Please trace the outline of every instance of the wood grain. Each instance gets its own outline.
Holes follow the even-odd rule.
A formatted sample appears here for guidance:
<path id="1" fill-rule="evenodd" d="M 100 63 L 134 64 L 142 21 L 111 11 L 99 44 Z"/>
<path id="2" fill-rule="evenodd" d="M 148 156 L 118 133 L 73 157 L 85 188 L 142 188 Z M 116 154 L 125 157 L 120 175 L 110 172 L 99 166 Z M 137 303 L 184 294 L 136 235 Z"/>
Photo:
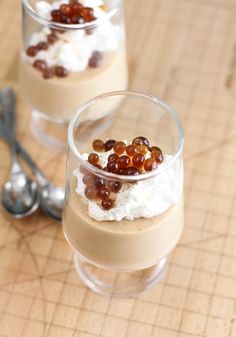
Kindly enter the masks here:
<path id="1" fill-rule="evenodd" d="M 18 221 L 10 219 L 0 210 L 0 335 L 11 337 L 173 337 L 236 337 L 236 170 L 236 71 L 236 27 L 235 20 L 236 4 L 234 0 L 149 0 L 140 2 L 129 0 L 125 4 L 128 39 L 128 49 L 131 89 L 146 91 L 163 99 L 173 106 L 182 118 L 186 135 L 185 158 L 185 228 L 181 241 L 172 254 L 166 276 L 158 286 L 136 298 L 118 300 L 95 295 L 84 286 L 75 273 L 71 257 L 71 252 L 63 237 L 61 227 L 51 222 L 39 213 L 26 220 Z M 18 91 L 18 59 L 20 44 L 20 0 L 0 0 L 0 78 L 1 88 L 10 83 Z M 64 157 L 41 146 L 31 134 L 28 108 L 23 100 L 18 98 L 18 136 L 49 178 L 62 184 L 64 173 Z M 0 181 L 1 187 L 8 176 L 10 161 L 6 145 L 0 141 Z"/>

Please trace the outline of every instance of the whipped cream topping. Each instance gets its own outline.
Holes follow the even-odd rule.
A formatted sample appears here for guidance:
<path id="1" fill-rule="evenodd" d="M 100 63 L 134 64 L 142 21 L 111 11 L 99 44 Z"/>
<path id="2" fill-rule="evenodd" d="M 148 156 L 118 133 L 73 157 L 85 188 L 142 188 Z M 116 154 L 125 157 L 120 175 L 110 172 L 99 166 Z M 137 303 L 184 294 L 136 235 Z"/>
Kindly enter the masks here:
<path id="1" fill-rule="evenodd" d="M 85 185 L 82 180 L 84 175 L 77 168 L 73 173 L 77 180 L 76 193 L 82 197 L 83 197 L 88 206 L 88 213 L 90 217 L 98 221 L 119 221 L 123 219 L 132 220 L 139 218 L 150 218 L 159 215 L 168 209 L 170 206 L 178 201 L 182 192 L 183 180 L 183 171 L 182 162 L 179 158 L 168 170 L 164 171 L 159 175 L 140 181 L 134 184 L 127 183 L 123 184 L 121 190 L 116 194 L 115 207 L 109 210 L 103 210 L 96 201 L 86 199 L 84 192 Z M 106 165 L 108 156 L 113 152 L 112 150 L 104 153 L 99 153 L 100 161 L 101 165 Z M 172 160 L 173 156 L 165 154 L 163 163 L 160 165 L 165 166 Z M 82 154 L 83 160 L 87 160 L 88 154 Z"/>
<path id="2" fill-rule="evenodd" d="M 46 50 L 43 50 L 37 53 L 36 57 L 29 57 L 25 55 L 26 59 L 32 64 L 36 59 L 45 60 L 49 67 L 56 66 L 62 66 L 72 72 L 79 72 L 85 70 L 88 66 L 89 60 L 95 50 L 103 53 L 110 52 L 118 49 L 120 41 L 124 39 L 123 33 L 120 26 L 112 24 L 110 20 L 102 20 L 94 30 L 92 34 L 86 34 L 85 29 L 72 30 L 68 30 L 61 34 L 57 34 L 58 40 Z M 60 0 L 50 3 L 43 1 L 37 1 L 35 5 L 36 10 L 40 16 L 48 20 L 51 20 L 51 11 L 60 7 L 60 5 L 69 3 L 69 0 Z M 99 19 L 106 16 L 106 12 L 99 7 L 104 4 L 102 0 L 81 0 L 80 3 L 85 6 L 93 8 L 95 17 Z M 47 37 L 51 32 L 50 28 L 44 27 L 40 32 L 33 33 L 29 41 L 29 45 L 35 45 L 42 41 L 47 41 Z"/>

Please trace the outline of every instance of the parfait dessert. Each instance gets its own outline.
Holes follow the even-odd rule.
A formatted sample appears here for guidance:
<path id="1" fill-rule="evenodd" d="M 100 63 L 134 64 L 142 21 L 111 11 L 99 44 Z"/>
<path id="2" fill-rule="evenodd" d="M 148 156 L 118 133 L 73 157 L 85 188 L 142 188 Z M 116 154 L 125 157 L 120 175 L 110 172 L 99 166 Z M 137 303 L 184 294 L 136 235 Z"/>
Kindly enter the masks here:
<path id="1" fill-rule="evenodd" d="M 67 163 L 66 197 L 63 218 L 63 225 L 65 237 L 75 252 L 75 267 L 83 280 L 92 290 L 105 294 L 128 295 L 140 292 L 156 282 L 162 273 L 166 264 L 167 258 L 179 241 L 184 226 L 183 211 L 183 164 L 182 160 L 183 132 L 181 124 L 175 112 L 162 102 L 153 97 L 142 93 L 120 91 L 104 94 L 83 105 L 73 117 L 69 125 L 68 136 L 69 149 Z M 91 112 L 97 110 L 102 114 L 112 103 L 115 107 L 111 113 L 103 115 L 103 128 L 99 125 Z M 122 101 L 122 105 L 114 105 L 118 100 Z"/>
<path id="2" fill-rule="evenodd" d="M 83 166 L 74 170 L 70 182 L 70 195 L 64 217 L 64 228 L 67 239 L 75 249 L 85 258 L 99 265 L 119 270 L 138 270 L 150 267 L 163 258 L 174 248 L 180 237 L 183 227 L 183 214 L 182 177 L 182 169 L 181 162 L 177 162 L 166 172 L 148 179 L 142 179 L 145 174 L 163 169 L 174 159 L 171 155 L 164 155 L 159 147 L 155 145 L 150 145 L 146 137 L 140 136 L 130 141 L 122 141 L 111 139 L 104 141 L 100 139 L 94 140 L 92 152 L 82 154 L 82 158 L 102 172 L 106 172 L 116 174 L 116 179 L 102 177 L 93 173 Z M 118 180 L 125 175 L 126 179 Z M 129 180 L 130 176 L 135 180 Z"/>
<path id="3" fill-rule="evenodd" d="M 125 35 L 121 1 L 85 0 L 58 0 L 54 1 L 34 0 L 23 0 L 23 32 L 24 38 L 21 67 L 21 82 L 24 96 L 38 117 L 44 117 L 61 123 L 69 121 L 72 114 L 79 105 L 91 98 L 106 91 L 126 89 L 127 84 L 127 70 L 125 44 Z"/>

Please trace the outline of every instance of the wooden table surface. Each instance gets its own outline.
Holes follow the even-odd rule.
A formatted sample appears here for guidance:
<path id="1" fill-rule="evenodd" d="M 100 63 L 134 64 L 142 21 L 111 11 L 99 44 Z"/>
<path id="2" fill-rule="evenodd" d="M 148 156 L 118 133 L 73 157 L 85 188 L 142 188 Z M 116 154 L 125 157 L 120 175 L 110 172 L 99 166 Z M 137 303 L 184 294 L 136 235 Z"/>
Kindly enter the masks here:
<path id="1" fill-rule="evenodd" d="M 78 278 L 73 266 L 71 252 L 62 235 L 61 226 L 52 222 L 39 213 L 26 220 L 12 220 L 0 209 L 0 336 L 15 337 L 190 337 L 236 337 L 236 96 L 236 4 L 234 0 L 148 0 L 144 1 L 126 0 L 125 6 L 128 38 L 128 49 L 131 89 L 146 91 L 165 100 L 175 108 L 182 118 L 186 135 L 185 158 L 185 227 L 180 243 L 172 254 L 167 272 L 161 283 L 153 289 L 135 298 L 114 299 L 96 295 L 86 288 Z M 18 74 L 18 60 L 20 41 L 20 0 L 0 0 L 0 78 L 1 88 L 10 83 L 18 92 L 18 136 L 49 178 L 58 183 L 63 183 L 64 169 L 64 158 L 57 153 L 48 150 L 35 140 L 30 129 L 29 109 L 19 97 Z M 0 141 L 0 186 L 5 182 L 9 174 L 10 160 L 6 145 Z"/>

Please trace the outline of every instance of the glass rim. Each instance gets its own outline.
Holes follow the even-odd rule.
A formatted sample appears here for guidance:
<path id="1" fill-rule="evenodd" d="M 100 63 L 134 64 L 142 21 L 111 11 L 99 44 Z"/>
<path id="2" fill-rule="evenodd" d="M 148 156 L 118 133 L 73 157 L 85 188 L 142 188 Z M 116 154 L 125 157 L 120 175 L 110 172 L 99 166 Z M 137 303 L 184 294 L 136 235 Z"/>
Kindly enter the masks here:
<path id="1" fill-rule="evenodd" d="M 78 108 L 72 117 L 69 123 L 67 135 L 68 142 L 68 146 L 75 156 L 79 161 L 83 167 L 98 176 L 105 177 L 111 180 L 124 181 L 139 181 L 143 180 L 159 175 L 164 172 L 168 170 L 176 161 L 180 156 L 183 150 L 184 142 L 184 132 L 182 124 L 180 119 L 176 112 L 168 105 L 163 101 L 149 94 L 137 91 L 125 91 L 114 91 L 105 93 L 97 96 L 87 101 Z M 174 155 L 172 159 L 164 166 L 160 165 L 156 170 L 138 175 L 134 176 L 124 175 L 119 175 L 114 173 L 103 171 L 89 163 L 87 160 L 83 159 L 81 154 L 76 147 L 73 135 L 73 130 L 74 132 L 76 122 L 80 114 L 88 107 L 97 101 L 111 96 L 136 96 L 145 98 L 157 105 L 162 107 L 172 117 L 176 124 L 178 131 L 178 145 Z"/>
<path id="2" fill-rule="evenodd" d="M 22 0 L 23 6 L 26 10 L 29 15 L 37 21 L 42 24 L 54 29 L 65 30 L 77 30 L 89 28 L 94 28 L 98 26 L 101 22 L 108 20 L 114 16 L 117 13 L 119 4 L 120 4 L 121 0 L 116 0 L 115 6 L 116 7 L 105 13 L 104 17 L 93 20 L 93 21 L 80 24 L 69 24 L 59 23 L 48 20 L 44 18 L 40 15 L 37 12 L 31 5 L 28 0 Z"/>

